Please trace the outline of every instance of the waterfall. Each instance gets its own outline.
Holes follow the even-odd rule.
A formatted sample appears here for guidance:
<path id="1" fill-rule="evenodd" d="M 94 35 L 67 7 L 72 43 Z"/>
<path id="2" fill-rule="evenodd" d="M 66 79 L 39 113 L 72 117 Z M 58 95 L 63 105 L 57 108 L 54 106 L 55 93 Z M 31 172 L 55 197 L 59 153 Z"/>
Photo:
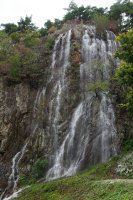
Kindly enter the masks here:
<path id="1" fill-rule="evenodd" d="M 8 185 L 4 192 L 1 194 L 0 199 L 1 200 L 2 200 L 6 193 L 9 189 L 12 189 L 13 193 L 15 191 L 17 184 L 19 176 L 18 171 L 18 166 L 20 161 L 24 154 L 26 147 L 27 143 L 26 143 L 20 152 L 19 152 L 13 157 L 12 162 L 11 173 L 8 179 Z"/>
<path id="2" fill-rule="evenodd" d="M 17 184 L 19 179 L 19 164 L 25 153 L 26 149 L 27 146 L 30 140 L 30 138 L 28 138 L 25 143 L 21 150 L 22 151 L 17 152 L 17 155 L 16 153 L 12 160 L 11 173 L 8 179 L 8 184 L 4 191 L 1 195 L 0 198 L 0 200 L 4 199 L 2 198 L 7 199 L 3 197 L 5 197 L 7 192 L 9 191 L 13 193 L 16 193 Z M 34 130 L 32 134 L 34 135 L 35 132 L 37 128 L 37 125 L 35 125 L 34 128 Z"/>
<path id="3" fill-rule="evenodd" d="M 112 155 L 116 155 L 117 153 L 116 148 L 113 141 L 114 140 L 116 139 L 116 129 L 114 125 L 115 123 L 115 118 L 113 108 L 110 100 L 106 94 L 102 94 L 102 97 L 100 107 L 100 111 L 99 120 L 97 124 L 98 129 L 102 129 L 97 131 L 101 131 L 102 133 L 101 138 L 102 136 L 101 143 L 101 161 L 104 162 L 108 160 Z M 110 150 L 110 145 L 112 145 L 111 149 Z"/>
<path id="4" fill-rule="evenodd" d="M 49 133 L 52 133 L 54 136 L 54 140 L 53 144 L 54 148 L 54 151 L 57 150 L 58 137 L 57 134 L 59 130 L 58 129 L 59 122 L 61 118 L 60 111 L 62 98 L 64 94 L 67 84 L 65 75 L 66 71 L 70 64 L 69 63 L 70 48 L 71 30 L 63 34 L 59 35 L 59 36 L 56 41 L 52 58 L 51 71 L 51 75 L 49 83 L 54 82 L 53 88 L 51 94 L 50 102 L 49 107 Z"/>
<path id="5" fill-rule="evenodd" d="M 0 198 L 2 200 L 8 191 L 9 190 L 11 190 L 14 194 L 16 191 L 17 184 L 19 177 L 19 164 L 24 155 L 26 151 L 26 149 L 32 138 L 33 138 L 39 127 L 38 117 L 40 114 L 40 110 L 39 106 L 43 103 L 44 103 L 45 95 L 47 88 L 48 85 L 54 82 L 54 86 L 52 92 L 50 104 L 49 122 L 51 125 L 49 131 L 50 132 L 52 131 L 54 134 L 54 146 L 58 145 L 57 144 L 57 135 L 58 127 L 57 129 L 59 119 L 60 117 L 60 110 L 61 100 L 64 90 L 66 86 L 65 80 L 65 76 L 66 70 L 69 65 L 70 45 L 71 34 L 71 30 L 64 34 L 60 34 L 56 41 L 55 40 L 55 44 L 52 57 L 52 63 L 50 69 L 50 73 L 51 73 L 50 77 L 46 86 L 41 89 L 38 90 L 34 104 L 33 111 L 33 119 L 31 125 L 31 133 L 27 139 L 24 145 L 20 151 L 16 153 L 12 160 L 11 173 L 8 179 L 8 185 L 5 190 L 2 194 Z M 44 111 L 45 110 L 41 109 L 41 115 L 44 116 Z M 60 46 L 60 51 L 58 56 L 57 54 L 57 50 Z M 53 99 L 52 96 L 56 95 L 55 96 L 57 97 Z M 61 69 L 58 69 L 58 66 L 61 66 Z M 54 116 L 52 115 L 54 112 Z"/>
<path id="6" fill-rule="evenodd" d="M 77 108 L 74 113 L 72 119 L 70 127 L 70 130 L 63 142 L 60 148 L 56 153 L 54 164 L 54 166 L 48 171 L 46 179 L 53 179 L 58 178 L 62 176 L 66 175 L 70 173 L 73 174 L 74 170 L 74 165 L 71 159 L 71 162 L 68 161 L 70 161 L 69 158 L 70 157 L 69 153 L 72 149 L 73 147 L 74 137 L 76 132 L 75 129 L 80 119 L 82 112 L 83 108 L 83 104 L 81 102 Z M 67 163 L 67 165 L 69 164 L 69 167 L 66 171 L 66 169 L 63 165 L 64 156 L 66 152 L 64 151 L 67 150 L 67 156 L 66 158 L 69 163 Z"/>
<path id="7" fill-rule="evenodd" d="M 42 133 L 43 138 L 46 134 L 48 137 L 48 142 L 50 150 L 47 154 L 49 158 L 49 168 L 46 175 L 46 180 L 56 179 L 60 177 L 73 175 L 78 171 L 100 162 L 104 162 L 111 158 L 112 156 L 117 154 L 117 131 L 115 125 L 115 117 L 114 110 L 111 99 L 108 94 L 108 85 L 105 91 L 101 88 L 100 84 L 104 83 L 105 86 L 112 74 L 112 65 L 115 61 L 113 60 L 112 55 L 118 47 L 117 41 L 115 42 L 113 33 L 109 31 L 106 32 L 106 41 L 102 39 L 97 38 L 96 34 L 95 27 L 91 26 L 83 26 L 83 31 L 81 49 L 81 62 L 78 71 L 79 78 L 78 89 L 79 97 L 74 99 L 72 104 L 69 98 L 78 95 L 70 91 L 71 84 L 78 84 L 71 82 L 69 72 L 72 68 L 70 60 L 71 56 L 71 42 L 73 38 L 72 30 L 60 34 L 56 39 L 53 51 L 51 64 L 49 68 L 49 74 L 46 85 L 39 89 L 37 93 L 33 108 L 31 127 L 31 132 L 19 152 L 18 151 L 12 160 L 11 173 L 8 180 L 8 185 L 1 197 L 1 200 L 5 197 L 8 189 L 9 189 L 15 192 L 19 176 L 19 165 L 32 139 Z M 42 126 L 44 118 L 46 121 L 46 125 Z M 44 144 L 46 141 L 40 141 Z"/>
<path id="8" fill-rule="evenodd" d="M 82 100 L 75 109 L 71 118 L 67 132 L 67 133 L 62 143 L 55 153 L 53 165 L 48 171 L 46 176 L 46 180 L 55 179 L 64 176 L 69 176 L 74 174 L 87 163 L 89 165 L 94 164 L 100 162 L 104 162 L 108 160 L 112 156 L 117 154 L 116 142 L 117 140 L 117 132 L 115 126 L 115 117 L 112 104 L 107 92 L 101 91 L 96 92 L 89 90 L 89 84 L 94 84 L 98 81 L 105 81 L 109 80 L 110 76 L 110 56 L 117 49 L 117 44 L 114 40 L 114 36 L 111 32 L 107 32 L 107 43 L 101 39 L 96 38 L 95 28 L 90 26 L 86 28 L 82 40 L 82 62 L 80 66 L 80 85 L 82 93 Z M 65 75 L 60 77 L 65 78 Z"/>
<path id="9" fill-rule="evenodd" d="M 32 131 L 31 132 L 30 136 L 28 137 L 23 145 L 23 146 L 20 151 L 16 153 L 12 160 L 11 171 L 11 173 L 8 179 L 8 184 L 3 193 L 1 194 L 0 199 L 0 200 L 4 199 L 8 199 L 9 198 L 4 198 L 9 191 L 13 193 L 14 194 L 19 193 L 15 190 L 17 189 L 17 185 L 19 178 L 19 164 L 24 155 L 26 151 L 27 145 L 29 144 L 31 136 L 32 137 L 33 137 L 38 127 L 38 125 L 35 119 L 36 119 L 37 115 L 36 113 L 38 109 L 37 106 L 38 108 L 39 103 L 41 100 L 41 95 L 43 98 L 45 94 L 45 90 L 44 88 L 40 91 L 38 91 L 34 104 L 33 115 L 33 120 L 31 126 Z M 21 192 L 21 189 L 20 190 Z"/>

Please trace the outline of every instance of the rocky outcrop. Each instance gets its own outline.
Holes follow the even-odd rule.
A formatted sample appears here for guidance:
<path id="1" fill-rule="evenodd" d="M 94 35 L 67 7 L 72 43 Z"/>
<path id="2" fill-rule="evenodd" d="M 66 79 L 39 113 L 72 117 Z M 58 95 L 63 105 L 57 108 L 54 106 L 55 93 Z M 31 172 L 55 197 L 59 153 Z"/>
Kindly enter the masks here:
<path id="1" fill-rule="evenodd" d="M 0 164 L 1 162 L 0 171 L 0 175 L 2 179 L 6 179 L 7 180 L 10 173 L 11 161 L 13 157 L 22 147 L 24 143 L 24 142 L 30 133 L 30 126 L 33 107 L 33 103 L 36 95 L 36 90 L 30 87 L 28 84 L 22 83 L 8 86 L 5 77 L 0 78 Z"/>

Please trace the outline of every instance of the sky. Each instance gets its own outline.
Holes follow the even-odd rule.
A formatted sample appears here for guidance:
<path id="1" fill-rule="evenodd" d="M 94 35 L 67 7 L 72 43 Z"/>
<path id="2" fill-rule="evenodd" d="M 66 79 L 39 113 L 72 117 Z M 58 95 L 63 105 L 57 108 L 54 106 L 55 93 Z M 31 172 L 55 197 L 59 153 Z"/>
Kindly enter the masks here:
<path id="1" fill-rule="evenodd" d="M 3 23 L 16 23 L 20 20 L 20 16 L 21 17 L 25 18 L 26 14 L 27 16 L 31 16 L 32 14 L 32 19 L 33 23 L 35 23 L 37 27 L 43 27 L 44 24 L 48 19 L 53 20 L 56 18 L 62 19 L 66 12 L 63 8 L 68 8 L 69 4 L 71 0 L 0 0 L 0 24 Z M 79 6 L 83 5 L 85 6 L 92 5 L 90 6 L 105 7 L 110 7 L 114 2 L 115 4 L 116 0 L 74 0 L 75 3 Z"/>

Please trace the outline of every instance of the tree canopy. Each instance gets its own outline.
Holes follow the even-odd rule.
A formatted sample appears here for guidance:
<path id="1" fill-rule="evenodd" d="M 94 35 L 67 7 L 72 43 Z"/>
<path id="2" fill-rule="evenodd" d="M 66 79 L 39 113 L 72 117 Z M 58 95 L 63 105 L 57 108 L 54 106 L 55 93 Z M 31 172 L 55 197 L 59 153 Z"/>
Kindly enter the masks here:
<path id="1" fill-rule="evenodd" d="M 17 22 L 17 25 L 13 23 L 9 23 L 3 24 L 0 25 L 4 28 L 3 30 L 8 34 L 10 34 L 14 32 L 24 32 L 28 30 L 32 31 L 36 31 L 37 29 L 37 28 L 33 22 L 32 21 L 32 16 L 29 17 L 27 16 L 24 18 L 21 17 L 19 22 Z"/>
<path id="2" fill-rule="evenodd" d="M 123 31 L 133 27 L 133 2 L 132 2 L 129 0 L 123 0 L 125 1 L 119 0 L 121 1 L 117 1 L 117 3 L 113 4 L 110 8 L 109 14 L 109 18 L 113 20 L 116 20 L 118 24 L 120 32 L 121 31 Z"/>
<path id="3" fill-rule="evenodd" d="M 116 78 L 120 84 L 121 85 L 125 87 L 125 94 L 126 98 L 123 103 L 122 106 L 126 108 L 133 117 L 133 29 L 132 29 L 128 31 L 128 32 L 120 34 L 117 38 L 117 39 L 121 44 L 121 45 L 120 49 L 116 52 L 115 56 L 122 60 L 122 61 L 119 67 L 116 72 Z"/>

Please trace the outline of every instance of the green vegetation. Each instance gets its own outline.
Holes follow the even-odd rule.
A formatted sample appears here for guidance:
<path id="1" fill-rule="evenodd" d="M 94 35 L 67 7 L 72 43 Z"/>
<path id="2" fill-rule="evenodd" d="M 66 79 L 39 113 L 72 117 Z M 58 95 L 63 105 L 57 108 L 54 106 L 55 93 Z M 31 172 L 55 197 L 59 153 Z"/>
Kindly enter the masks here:
<path id="1" fill-rule="evenodd" d="M 65 16 L 64 17 L 64 21 L 75 19 L 78 20 L 88 21 L 89 19 L 89 21 L 93 20 L 95 15 L 97 14 L 98 15 L 104 15 L 104 12 L 105 14 L 107 9 L 94 7 L 89 6 L 85 7 L 83 5 L 79 7 L 78 7 L 74 1 L 71 1 L 68 8 L 66 8 L 67 12 Z"/>
<path id="2" fill-rule="evenodd" d="M 114 171 L 116 164 L 120 158 L 119 157 L 115 157 L 115 158 L 108 162 L 104 164 L 100 164 L 93 167 L 85 171 L 80 173 L 79 175 L 71 177 L 63 178 L 45 183 L 37 183 L 32 185 L 23 192 L 17 199 L 18 200 L 26 200 L 24 199 L 32 200 L 36 199 L 41 200 L 72 200 L 76 199 L 81 200 L 97 200 L 95 199 L 102 200 L 132 200 L 133 198 L 133 185 L 127 179 L 127 182 L 120 181 L 116 182 L 112 177 L 116 177 L 117 176 L 115 170 Z"/>
<path id="3" fill-rule="evenodd" d="M 74 20 L 74 19 L 78 21 L 82 20 L 84 22 L 88 21 L 88 22 L 97 26 L 97 30 L 103 30 L 107 28 L 108 28 L 113 31 L 119 33 L 117 32 L 128 30 L 128 29 L 133 27 L 133 2 L 132 2 L 129 0 L 120 0 L 113 4 L 110 8 L 110 10 L 107 10 L 107 8 L 100 8 L 88 6 L 86 7 L 82 6 L 78 7 L 74 1 L 71 1 L 68 8 L 66 8 L 67 12 L 65 16 L 64 17 L 64 22 L 68 21 L 69 20 Z"/>
<path id="4" fill-rule="evenodd" d="M 133 27 L 133 2 L 129 0 L 120 0 L 118 1 L 114 4 L 111 6 L 109 13 L 109 17 L 112 21 L 113 20 L 117 21 L 117 23 L 119 31 L 122 31 L 127 30 Z"/>
<path id="5" fill-rule="evenodd" d="M 28 30 L 32 31 L 36 31 L 37 29 L 37 28 L 34 24 L 33 22 L 32 24 L 32 18 L 31 16 L 29 17 L 27 16 L 24 18 L 21 17 L 19 23 L 18 21 L 17 25 L 13 23 L 1 24 L 1 25 L 4 29 L 5 32 L 10 35 L 11 33 L 16 32 L 24 32 Z"/>
<path id="6" fill-rule="evenodd" d="M 93 91 L 97 94 L 99 92 L 107 92 L 108 90 L 108 82 L 106 81 L 98 80 L 93 83 L 89 83 L 88 88 L 89 91 Z"/>
<path id="7" fill-rule="evenodd" d="M 45 44 L 46 49 L 51 50 L 53 49 L 55 42 L 53 38 L 52 37 L 48 37 L 48 38 Z"/>
<path id="8" fill-rule="evenodd" d="M 8 36 L 5 32 L 1 31 L 0 32 L 0 62 L 3 61 L 4 61 L 8 59 L 8 55 L 9 55 L 12 49 L 12 42 L 10 37 L 8 37 Z"/>
<path id="9" fill-rule="evenodd" d="M 28 73 L 32 73 L 35 68 L 36 68 L 35 64 L 36 60 L 39 55 L 34 49 L 35 48 L 39 45 L 40 41 L 40 37 L 39 33 L 34 30 L 35 27 L 31 21 L 31 16 L 30 18 L 26 17 L 24 21 L 21 17 L 17 30 L 13 28 L 16 27 L 12 24 L 3 25 L 5 26 L 5 30 L 0 31 L 0 63 L 5 62 L 11 77 L 15 79 L 19 79 L 21 74 L 23 73 L 28 74 Z M 12 31 L 15 30 L 15 32 Z"/>
<path id="10" fill-rule="evenodd" d="M 34 175 L 33 176 L 38 179 L 42 177 L 44 177 L 46 170 L 48 166 L 48 161 L 46 160 L 38 159 L 33 165 L 33 173 Z"/>
<path id="11" fill-rule="evenodd" d="M 53 23 L 51 20 L 47 20 L 44 24 L 44 27 L 41 28 L 40 31 L 41 36 L 45 36 L 49 34 L 47 33 L 54 33 L 57 29 L 61 29 L 63 24 L 63 21 L 58 19 L 55 19 Z M 53 29 L 53 31 L 50 30 Z"/>
<path id="12" fill-rule="evenodd" d="M 99 9 L 95 6 L 92 7 L 89 5 L 85 7 L 82 5 L 78 7 L 76 3 L 72 0 L 67 8 L 64 9 L 67 11 L 65 15 L 62 20 L 56 18 L 54 21 L 48 20 L 44 23 L 44 27 L 40 28 L 39 32 L 40 32 L 41 36 L 45 36 L 48 35 L 50 28 L 53 27 L 58 30 L 62 28 L 63 24 L 70 20 L 71 21 L 72 20 L 76 22 L 83 22 L 96 25 L 99 28 L 96 30 L 102 29 L 102 30 L 107 28 L 107 21 L 108 23 L 108 27 L 109 29 L 114 31 L 115 32 L 125 31 L 133 27 L 133 2 L 130 1 L 132 0 L 120 0 L 113 4 L 110 8 L 110 9 L 100 7 Z M 32 17 L 30 16 L 26 16 L 25 18 L 21 18 L 17 25 L 13 23 L 1 24 L 1 25 L 4 29 L 5 32 L 10 35 L 11 33 L 18 32 L 24 32 L 27 30 L 34 31 L 38 31 L 38 29 L 32 21 Z"/>
<path id="13" fill-rule="evenodd" d="M 133 189 L 132 184 L 128 183 L 108 183 L 92 181 L 87 180 L 87 176 L 85 180 L 85 178 L 74 177 L 73 179 L 71 178 L 54 182 L 51 182 L 46 184 L 42 184 L 34 185 L 28 189 L 23 193 L 23 195 L 16 199 L 23 200 L 27 199 L 30 200 L 36 199 L 41 200 L 72 200 L 76 199 L 81 200 L 97 200 L 95 199 L 102 200 L 132 200 L 133 196 L 132 189 Z"/>
<path id="14" fill-rule="evenodd" d="M 123 152 L 127 152 L 131 150 L 132 150 L 133 144 L 133 138 L 127 138 L 129 139 L 125 139 L 123 142 L 122 149 Z"/>
<path id="15" fill-rule="evenodd" d="M 126 155 L 120 160 L 119 161 L 117 165 L 116 172 L 118 175 L 125 178 L 125 177 L 131 179 L 133 179 L 133 152 L 129 152 L 131 153 L 127 153 L 127 155 Z"/>
<path id="16" fill-rule="evenodd" d="M 95 15 L 94 18 L 95 25 L 96 27 L 96 31 L 99 33 L 103 33 L 104 31 L 109 29 L 109 20 L 107 16 L 102 15 L 98 16 L 100 15 Z"/>
<path id="17" fill-rule="evenodd" d="M 32 176 L 24 175 L 20 175 L 19 180 L 19 184 L 21 187 L 33 184 L 37 183 L 36 182 L 36 178 L 35 178 Z"/>
<path id="18" fill-rule="evenodd" d="M 18 185 L 22 186 L 20 187 L 33 184 L 39 179 L 44 177 L 46 172 L 48 168 L 48 161 L 44 159 L 37 159 L 33 164 L 31 171 L 31 173 L 26 175 L 22 174 L 20 175 L 19 179 L 19 183 Z"/>
<path id="19" fill-rule="evenodd" d="M 10 57 L 9 60 L 10 66 L 10 70 L 11 76 L 15 78 L 19 78 L 21 67 L 21 59 L 19 54 L 17 54 L 15 55 Z"/>
<path id="20" fill-rule="evenodd" d="M 128 33 L 123 33 L 118 36 L 117 39 L 121 44 L 121 48 L 116 52 L 115 56 L 123 60 L 118 69 L 115 76 L 118 82 L 122 87 L 123 85 L 124 90 L 124 94 L 126 98 L 123 101 L 121 105 L 121 107 L 126 108 L 129 113 L 132 117 L 133 115 L 133 29 L 132 29 L 127 32 Z"/>

